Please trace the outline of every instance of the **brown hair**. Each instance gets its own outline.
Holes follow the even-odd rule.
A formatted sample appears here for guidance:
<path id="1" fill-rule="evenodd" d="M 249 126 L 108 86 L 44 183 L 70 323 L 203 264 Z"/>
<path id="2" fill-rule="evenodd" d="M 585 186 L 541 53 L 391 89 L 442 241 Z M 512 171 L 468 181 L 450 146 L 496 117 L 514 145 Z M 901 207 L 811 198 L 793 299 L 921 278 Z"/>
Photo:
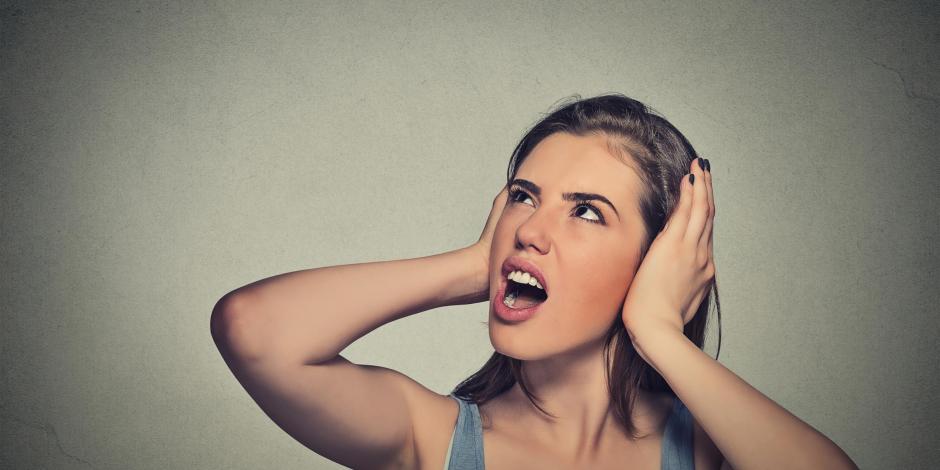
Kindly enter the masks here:
<path id="1" fill-rule="evenodd" d="M 640 102 L 620 94 L 608 94 L 585 99 L 575 95 L 565 100 L 528 130 L 513 152 L 508 166 L 507 183 L 512 181 L 519 166 L 539 142 L 555 132 L 565 132 L 579 136 L 598 134 L 608 136 L 611 153 L 636 170 L 645 187 L 639 203 L 647 235 L 641 246 L 640 261 L 644 258 L 653 240 L 661 230 L 678 202 L 681 180 L 688 172 L 692 162 L 698 155 L 686 138 L 670 123 L 651 108 Z M 617 317 L 606 334 L 604 355 L 614 374 L 605 369 L 610 399 L 617 418 L 631 436 L 639 437 L 631 418 L 639 389 L 676 395 L 661 375 L 636 353 L 621 318 Z M 538 404 L 539 399 L 528 388 L 522 373 L 524 362 L 495 351 L 482 368 L 456 386 L 452 395 L 479 405 L 499 396 L 518 382 L 522 391 L 539 411 L 555 418 Z M 699 349 L 703 348 L 709 311 L 713 292 L 719 323 L 718 350 L 716 357 L 720 354 L 721 332 L 721 315 L 716 276 L 694 317 L 684 328 L 683 332 Z M 613 338 L 619 339 L 611 351 Z"/>

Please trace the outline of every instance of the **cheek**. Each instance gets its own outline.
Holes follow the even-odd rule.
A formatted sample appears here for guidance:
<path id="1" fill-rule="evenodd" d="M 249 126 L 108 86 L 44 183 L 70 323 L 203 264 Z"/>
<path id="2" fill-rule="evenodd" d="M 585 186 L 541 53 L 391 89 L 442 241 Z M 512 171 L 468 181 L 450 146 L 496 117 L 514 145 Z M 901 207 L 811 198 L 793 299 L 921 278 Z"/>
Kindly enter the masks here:
<path id="1" fill-rule="evenodd" d="M 582 286 L 578 293 L 577 300 L 580 304 L 585 306 L 584 314 L 600 316 L 606 316 L 611 310 L 619 307 L 625 297 L 629 283 L 633 276 L 616 276 L 614 277 L 604 277 Z"/>
<path id="2" fill-rule="evenodd" d="M 551 317 L 546 318 L 552 325 L 548 328 L 551 333 L 544 336 L 550 343 L 580 343 L 588 340 L 592 341 L 604 335 L 615 321 L 619 321 L 623 299 L 626 289 L 618 280 L 609 278 L 601 279 L 597 276 L 588 282 L 578 282 L 574 289 L 565 292 L 565 298 L 553 308 Z"/>
<path id="3" fill-rule="evenodd" d="M 583 316 L 588 315 L 606 323 L 610 320 L 611 315 L 618 314 L 634 276 L 630 259 L 620 263 L 612 263 L 608 265 L 597 266 L 588 282 L 580 282 L 572 297 L 573 305 L 578 305 L 577 311 Z"/>

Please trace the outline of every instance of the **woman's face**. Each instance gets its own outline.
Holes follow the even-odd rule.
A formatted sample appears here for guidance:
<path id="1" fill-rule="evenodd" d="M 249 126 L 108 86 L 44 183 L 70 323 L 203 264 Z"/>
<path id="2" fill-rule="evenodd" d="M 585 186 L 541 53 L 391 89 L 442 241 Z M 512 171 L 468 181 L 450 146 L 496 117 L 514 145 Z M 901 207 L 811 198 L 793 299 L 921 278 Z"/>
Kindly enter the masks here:
<path id="1" fill-rule="evenodd" d="M 579 136 L 558 132 L 542 140 L 522 163 L 509 187 L 509 197 L 495 228 L 490 255 L 490 338 L 497 352 L 522 360 L 533 360 L 558 354 L 602 339 L 614 320 L 620 321 L 620 310 L 638 265 L 641 238 L 646 234 L 638 207 L 642 181 L 637 174 L 608 150 L 606 136 L 598 135 Z M 535 264 L 544 276 L 548 297 L 533 317 L 519 322 L 507 322 L 495 314 L 494 304 L 503 302 L 499 295 L 506 280 L 502 269 L 504 261 L 511 256 L 517 256 Z M 562 194 L 571 192 L 593 193 L 605 197 L 613 207 L 599 200 L 581 201 L 566 200 Z"/>

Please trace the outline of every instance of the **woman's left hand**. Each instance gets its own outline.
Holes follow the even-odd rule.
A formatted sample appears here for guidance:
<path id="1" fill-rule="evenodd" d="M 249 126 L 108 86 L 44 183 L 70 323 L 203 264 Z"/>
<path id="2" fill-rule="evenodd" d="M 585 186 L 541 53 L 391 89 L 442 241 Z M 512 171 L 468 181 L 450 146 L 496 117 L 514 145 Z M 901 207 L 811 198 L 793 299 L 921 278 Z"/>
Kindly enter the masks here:
<path id="1" fill-rule="evenodd" d="M 714 278 L 715 272 L 712 247 L 712 228 L 715 211 L 710 168 L 707 172 L 700 164 L 703 160 L 697 159 L 692 162 L 690 171 L 694 178 L 693 184 L 688 174 L 681 180 L 680 197 L 678 203 L 664 228 L 655 238 L 633 279 L 625 300 L 622 312 L 622 319 L 633 343 L 637 347 L 637 340 L 651 334 L 664 332 L 682 335 L 684 326 L 694 317 Z"/>

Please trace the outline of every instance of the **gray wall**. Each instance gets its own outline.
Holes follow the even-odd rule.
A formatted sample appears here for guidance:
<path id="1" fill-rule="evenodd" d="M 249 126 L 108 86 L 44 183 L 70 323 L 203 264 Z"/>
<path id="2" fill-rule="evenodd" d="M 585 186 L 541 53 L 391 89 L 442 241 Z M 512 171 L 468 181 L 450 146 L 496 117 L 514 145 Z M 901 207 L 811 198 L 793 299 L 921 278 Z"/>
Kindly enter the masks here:
<path id="1" fill-rule="evenodd" d="M 2 256 L 2 376 L 0 380 L 2 468 L 262 468 L 340 468 L 298 444 L 264 415 L 226 368 L 209 335 L 209 313 L 216 300 L 233 288 L 278 273 L 319 266 L 426 256 L 474 243 L 505 174 L 509 153 L 526 128 L 563 96 L 623 92 L 664 113 L 712 163 L 719 216 L 714 231 L 723 313 L 722 364 L 836 442 L 863 468 L 926 468 L 940 465 L 937 442 L 938 336 L 938 125 L 940 14 L 936 3 L 852 2 L 698 2 L 451 4 L 212 2 L 4 2 L 0 12 Z M 343 353 L 349 360 L 395 368 L 442 394 L 477 369 L 490 353 L 484 304 L 439 309 L 388 324 L 356 342 Z M 712 330 L 705 350 L 715 356 L 717 330 Z"/>

